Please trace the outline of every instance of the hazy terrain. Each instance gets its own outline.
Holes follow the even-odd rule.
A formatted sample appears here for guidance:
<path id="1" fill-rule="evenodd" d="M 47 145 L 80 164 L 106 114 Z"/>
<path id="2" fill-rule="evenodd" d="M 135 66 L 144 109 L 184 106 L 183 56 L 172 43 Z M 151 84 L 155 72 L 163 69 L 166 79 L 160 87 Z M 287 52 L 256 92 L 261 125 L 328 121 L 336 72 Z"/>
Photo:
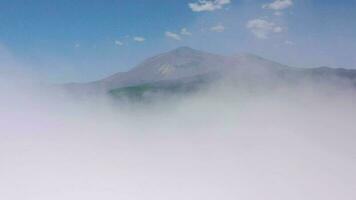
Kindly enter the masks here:
<path id="1" fill-rule="evenodd" d="M 318 81 L 303 81 L 296 84 L 284 84 L 265 71 L 256 71 L 258 75 L 267 79 L 252 87 L 248 84 L 236 84 L 220 79 L 201 90 L 178 96 L 172 95 L 159 98 L 148 104 L 121 102 L 108 97 L 77 99 L 57 88 L 40 86 L 13 77 L 1 79 L 0 146 L 0 198 L 8 200 L 91 199 L 225 199 L 283 199 L 308 200 L 355 199 L 356 195 L 356 125 L 356 96 L 352 84 L 337 85 L 332 78 L 327 83 Z M 272 87 L 262 87 L 268 82 Z"/>

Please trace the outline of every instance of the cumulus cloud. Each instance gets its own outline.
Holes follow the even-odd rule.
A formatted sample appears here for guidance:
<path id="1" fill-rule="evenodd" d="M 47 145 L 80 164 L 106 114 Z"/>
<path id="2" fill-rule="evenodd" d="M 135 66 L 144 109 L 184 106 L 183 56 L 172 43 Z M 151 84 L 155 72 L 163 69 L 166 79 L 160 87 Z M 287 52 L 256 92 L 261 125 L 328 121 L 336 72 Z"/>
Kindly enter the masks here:
<path id="1" fill-rule="evenodd" d="M 210 31 L 217 32 L 224 32 L 225 30 L 225 26 L 224 26 L 220 24 L 215 26 L 214 26 L 210 28 Z"/>
<path id="2" fill-rule="evenodd" d="M 119 46 L 123 46 L 123 42 L 119 41 L 120 40 L 115 40 L 114 44 L 115 42 L 115 45 Z"/>
<path id="3" fill-rule="evenodd" d="M 165 34 L 166 37 L 176 40 L 181 40 L 180 34 L 179 36 L 178 34 L 168 31 L 166 31 Z"/>
<path id="4" fill-rule="evenodd" d="M 198 2 L 188 4 L 192 11 L 197 12 L 210 11 L 214 11 L 220 9 L 221 9 L 226 5 L 230 4 L 231 2 L 231 0 L 198 0 Z"/>
<path id="5" fill-rule="evenodd" d="M 136 42 L 144 42 L 146 39 L 144 37 L 136 36 L 132 39 Z"/>
<path id="6" fill-rule="evenodd" d="M 270 34 L 275 33 L 279 33 L 283 31 L 283 28 L 279 26 L 272 22 L 262 19 L 255 19 L 248 21 L 246 26 L 257 38 L 262 39 L 267 39 Z"/>
<path id="7" fill-rule="evenodd" d="M 275 0 L 275 1 L 271 3 L 265 4 L 262 6 L 264 9 L 278 10 L 282 10 L 292 6 L 293 5 L 293 1 L 291 0 Z"/>
<path id="8" fill-rule="evenodd" d="M 189 29 L 185 28 L 182 28 L 180 32 L 181 35 L 184 35 L 189 36 L 193 34 L 187 30 Z"/>

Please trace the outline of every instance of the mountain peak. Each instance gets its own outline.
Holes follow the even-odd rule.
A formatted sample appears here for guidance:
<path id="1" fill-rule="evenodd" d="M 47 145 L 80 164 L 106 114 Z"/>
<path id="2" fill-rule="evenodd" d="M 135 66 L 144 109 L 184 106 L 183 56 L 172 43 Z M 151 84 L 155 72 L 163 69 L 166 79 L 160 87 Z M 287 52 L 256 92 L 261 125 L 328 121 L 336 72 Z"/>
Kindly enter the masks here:
<path id="1" fill-rule="evenodd" d="M 181 46 L 183 47 L 179 47 L 171 51 L 170 53 L 174 53 L 182 55 L 191 54 L 202 53 L 199 51 L 194 49 L 187 46 Z"/>
<path id="2" fill-rule="evenodd" d="M 172 51 L 193 51 L 195 50 L 188 46 L 182 46 L 180 47 L 179 47 Z"/>

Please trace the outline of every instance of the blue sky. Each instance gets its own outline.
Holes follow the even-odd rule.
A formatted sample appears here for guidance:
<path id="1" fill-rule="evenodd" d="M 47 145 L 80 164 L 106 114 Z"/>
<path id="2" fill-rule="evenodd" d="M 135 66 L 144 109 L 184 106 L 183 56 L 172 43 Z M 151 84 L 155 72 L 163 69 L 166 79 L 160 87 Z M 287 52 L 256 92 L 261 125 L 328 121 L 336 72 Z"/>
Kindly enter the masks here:
<path id="1" fill-rule="evenodd" d="M 310 67 L 326 65 L 335 67 L 356 68 L 356 0 L 208 0 L 204 1 L 194 0 L 38 0 L 0 0 L 0 45 L 5 48 L 25 67 L 41 75 L 44 80 L 52 82 L 85 81 L 95 80 L 119 71 L 126 71 L 147 57 L 181 46 L 189 46 L 203 50 L 229 55 L 244 52 L 253 53 L 294 66 Z"/>

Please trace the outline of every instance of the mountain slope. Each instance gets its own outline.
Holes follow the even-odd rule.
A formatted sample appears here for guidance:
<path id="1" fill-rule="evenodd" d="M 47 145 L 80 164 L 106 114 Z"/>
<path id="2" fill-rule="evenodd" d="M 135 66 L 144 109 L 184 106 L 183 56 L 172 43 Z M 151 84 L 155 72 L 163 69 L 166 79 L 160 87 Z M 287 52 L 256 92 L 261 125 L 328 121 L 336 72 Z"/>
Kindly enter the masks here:
<path id="1" fill-rule="evenodd" d="M 327 82 L 331 79 L 340 82 L 346 82 L 352 85 L 356 85 L 356 70 L 334 69 L 325 67 L 308 69 L 302 68 L 294 68 L 274 62 L 252 54 L 243 54 L 232 56 L 225 56 L 204 52 L 186 47 L 180 47 L 180 48 L 149 58 L 145 60 L 137 66 L 127 72 L 121 72 L 101 80 L 89 83 L 81 84 L 68 84 L 63 87 L 75 93 L 94 94 L 113 93 L 113 91 L 127 91 L 125 89 L 142 88 L 138 91 L 145 91 L 149 88 L 155 88 L 155 90 L 166 90 L 168 86 L 183 88 L 185 84 L 188 88 L 197 88 L 192 85 L 200 85 L 224 78 L 242 83 L 267 84 L 274 82 L 274 84 L 293 82 L 295 83 L 306 80 L 314 80 L 323 82 Z"/>

